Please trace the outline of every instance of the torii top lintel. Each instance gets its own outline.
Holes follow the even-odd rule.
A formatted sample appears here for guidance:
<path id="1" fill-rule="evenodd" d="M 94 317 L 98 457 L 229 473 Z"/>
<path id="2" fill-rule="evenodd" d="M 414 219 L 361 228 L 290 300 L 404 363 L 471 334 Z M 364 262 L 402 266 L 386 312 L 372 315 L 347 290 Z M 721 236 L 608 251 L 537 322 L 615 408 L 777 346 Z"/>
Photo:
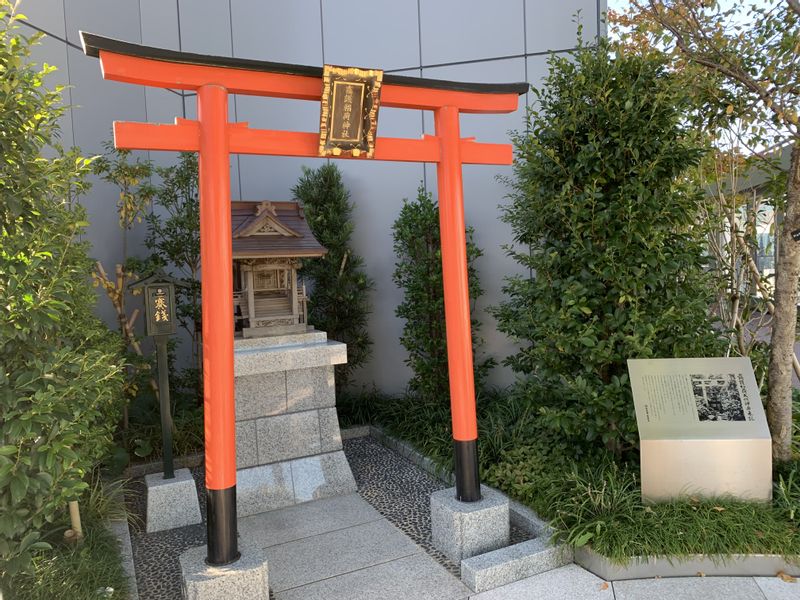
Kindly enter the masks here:
<path id="1" fill-rule="evenodd" d="M 208 83 L 222 86 L 230 93 L 320 101 L 322 93 L 322 68 L 237 58 L 202 55 L 134 44 L 85 32 L 80 32 L 85 54 L 99 58 L 105 79 L 147 86 L 195 91 Z M 528 83 L 493 84 L 457 82 L 386 74 L 380 98 L 382 107 L 433 110 L 452 106 L 460 113 L 508 113 L 517 110 L 519 97 L 528 90 Z M 197 151 L 198 132 L 197 121 L 177 119 L 174 125 L 114 122 L 115 141 L 119 147 L 148 150 Z M 231 124 L 229 152 L 233 153 L 317 157 L 319 137 L 317 133 L 253 130 L 245 123 Z M 425 136 L 421 139 L 377 138 L 374 159 L 439 163 L 441 149 L 435 136 Z M 460 159 L 463 164 L 510 164 L 513 159 L 511 145 L 479 143 L 468 137 L 460 141 Z"/>

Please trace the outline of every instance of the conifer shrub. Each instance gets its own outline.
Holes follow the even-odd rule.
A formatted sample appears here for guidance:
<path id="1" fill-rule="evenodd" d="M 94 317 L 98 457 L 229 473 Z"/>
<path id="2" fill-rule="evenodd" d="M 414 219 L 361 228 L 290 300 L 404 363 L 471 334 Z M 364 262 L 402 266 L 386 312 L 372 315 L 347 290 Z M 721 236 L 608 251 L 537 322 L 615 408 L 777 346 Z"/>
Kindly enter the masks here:
<path id="1" fill-rule="evenodd" d="M 409 354 L 406 362 L 414 374 L 408 384 L 409 393 L 425 402 L 449 407 L 449 387 L 439 215 L 439 209 L 431 194 L 420 187 L 415 201 L 405 201 L 393 228 L 394 249 L 397 259 L 393 280 L 403 292 L 403 299 L 396 309 L 396 315 L 405 320 L 400 342 Z M 473 242 L 474 228 L 468 227 L 466 231 L 467 241 L 467 256 L 470 299 L 475 302 L 483 292 L 474 262 L 484 253 Z M 480 390 L 490 369 L 495 363 L 492 359 L 475 359 L 475 388 Z M 473 354 L 478 355 L 480 322 L 473 317 L 471 321 L 473 337 Z"/>
<path id="2" fill-rule="evenodd" d="M 375 283 L 365 274 L 363 258 L 353 252 L 350 242 L 354 226 L 351 218 L 353 206 L 339 170 L 334 164 L 330 163 L 315 169 L 304 168 L 303 173 L 292 193 L 302 204 L 307 221 L 315 237 L 328 251 L 324 257 L 304 261 L 301 273 L 312 284 L 308 306 L 308 322 L 316 328 L 327 332 L 329 338 L 347 344 L 348 363 L 335 366 L 337 391 L 347 387 L 354 371 L 369 359 L 372 343 L 367 327 L 368 317 L 371 311 L 369 293 Z"/>

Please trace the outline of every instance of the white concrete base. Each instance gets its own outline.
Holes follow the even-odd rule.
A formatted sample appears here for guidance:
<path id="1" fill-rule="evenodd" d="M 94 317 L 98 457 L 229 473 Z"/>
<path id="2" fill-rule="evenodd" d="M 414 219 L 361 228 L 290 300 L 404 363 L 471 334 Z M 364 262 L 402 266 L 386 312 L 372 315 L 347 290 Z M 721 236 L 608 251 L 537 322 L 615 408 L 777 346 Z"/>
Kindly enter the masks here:
<path id="1" fill-rule="evenodd" d="M 498 492 L 485 486 L 481 486 L 481 501 L 465 503 L 455 499 L 455 488 L 450 488 L 436 492 L 431 495 L 431 511 L 432 539 L 434 546 L 452 560 L 457 561 L 499 549 L 509 544 L 510 534 L 509 503 L 507 498 Z"/>
<path id="2" fill-rule="evenodd" d="M 145 483 L 147 490 L 146 529 L 148 533 L 197 524 L 202 522 L 196 486 L 190 471 L 184 468 L 175 470 L 175 477 L 171 479 L 163 479 L 163 473 L 150 474 L 145 476 Z"/>
<path id="3" fill-rule="evenodd" d="M 357 492 L 357 486 L 351 470 L 343 451 L 339 451 L 254 467 L 237 471 L 237 514 L 239 518 L 265 512 L 288 506 L 339 495 L 344 495 Z"/>
<path id="4" fill-rule="evenodd" d="M 254 548 L 241 548 L 241 556 L 236 562 L 221 566 L 211 566 L 205 563 L 207 551 L 205 546 L 191 548 L 180 556 L 184 600 L 269 600 L 268 567 L 263 550 Z"/>

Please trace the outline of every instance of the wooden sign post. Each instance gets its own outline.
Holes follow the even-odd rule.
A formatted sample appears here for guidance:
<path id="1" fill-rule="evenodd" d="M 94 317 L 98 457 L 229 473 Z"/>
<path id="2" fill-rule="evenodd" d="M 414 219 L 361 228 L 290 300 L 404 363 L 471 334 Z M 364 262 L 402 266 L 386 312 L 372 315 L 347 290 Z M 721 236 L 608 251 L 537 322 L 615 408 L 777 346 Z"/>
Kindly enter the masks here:
<path id="1" fill-rule="evenodd" d="M 129 286 L 131 290 L 143 292 L 144 297 L 146 324 L 146 335 L 153 337 L 156 345 L 158 368 L 160 415 L 162 432 L 163 460 L 164 479 L 175 478 L 172 447 L 172 424 L 168 364 L 168 338 L 177 332 L 175 293 L 175 280 L 160 272 Z"/>

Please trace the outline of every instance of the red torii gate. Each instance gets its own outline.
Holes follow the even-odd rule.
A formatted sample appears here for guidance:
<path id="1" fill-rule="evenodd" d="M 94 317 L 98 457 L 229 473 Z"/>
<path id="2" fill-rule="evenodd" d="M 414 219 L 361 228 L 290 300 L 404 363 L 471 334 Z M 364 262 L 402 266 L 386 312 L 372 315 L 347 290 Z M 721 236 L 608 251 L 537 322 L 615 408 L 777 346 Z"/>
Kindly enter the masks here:
<path id="1" fill-rule="evenodd" d="M 198 120 L 177 118 L 173 125 L 114 122 L 115 147 L 128 149 L 199 152 L 199 171 L 206 488 L 208 492 L 208 562 L 217 566 L 237 560 L 236 487 L 232 268 L 229 158 L 231 153 L 319 157 L 319 133 L 250 129 L 247 123 L 228 122 L 228 97 L 230 93 L 321 101 L 323 83 L 321 68 L 224 57 L 207 56 L 138 45 L 81 32 L 84 53 L 99 58 L 104 79 L 147 86 L 196 91 Z M 510 144 L 487 144 L 460 137 L 459 113 L 509 113 L 518 109 L 518 97 L 529 89 L 527 83 L 477 84 L 384 75 L 380 103 L 387 107 L 434 111 L 435 135 L 426 135 L 421 139 L 377 138 L 372 159 L 437 163 L 438 186 L 449 376 L 456 473 L 456 498 L 469 503 L 481 499 L 477 457 L 477 432 L 462 183 L 462 164 L 511 164 L 513 156 Z"/>

